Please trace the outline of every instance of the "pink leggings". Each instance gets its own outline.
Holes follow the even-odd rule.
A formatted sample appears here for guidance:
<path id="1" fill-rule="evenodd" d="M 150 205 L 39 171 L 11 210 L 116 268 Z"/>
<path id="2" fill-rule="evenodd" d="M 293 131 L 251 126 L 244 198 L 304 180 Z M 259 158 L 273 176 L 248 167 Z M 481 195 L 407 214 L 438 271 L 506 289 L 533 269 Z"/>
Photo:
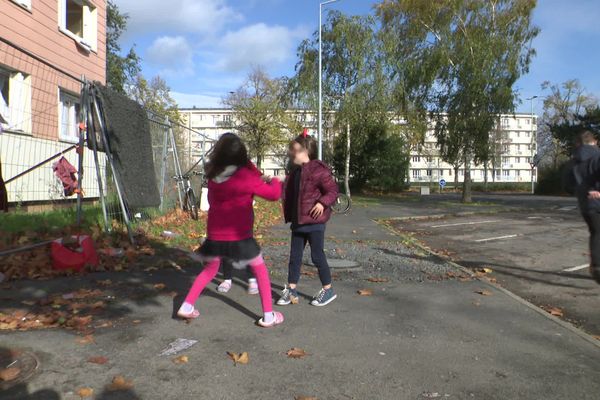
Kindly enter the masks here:
<path id="1" fill-rule="evenodd" d="M 261 255 L 260 255 L 248 263 L 257 281 L 263 310 L 263 313 L 272 312 L 272 300 L 270 279 L 267 268 Z M 221 258 L 217 257 L 206 263 L 204 268 L 195 280 L 185 299 L 185 302 L 194 305 L 199 296 L 208 283 L 214 279 L 218 272 L 221 261 Z"/>

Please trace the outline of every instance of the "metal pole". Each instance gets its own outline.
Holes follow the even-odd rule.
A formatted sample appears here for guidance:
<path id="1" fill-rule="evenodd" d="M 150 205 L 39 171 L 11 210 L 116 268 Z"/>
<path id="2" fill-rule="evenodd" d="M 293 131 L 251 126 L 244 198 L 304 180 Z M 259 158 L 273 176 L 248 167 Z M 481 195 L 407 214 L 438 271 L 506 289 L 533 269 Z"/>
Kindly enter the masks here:
<path id="1" fill-rule="evenodd" d="M 322 9 L 323 3 L 319 3 L 319 43 L 318 76 L 318 156 L 319 160 L 322 160 Z"/>
<path id="2" fill-rule="evenodd" d="M 82 205 L 83 198 L 82 185 L 84 172 L 83 168 L 84 140 L 85 131 L 86 127 L 85 126 L 84 115 L 81 109 L 78 118 L 80 123 L 78 127 L 79 135 L 79 140 L 77 152 L 78 156 L 78 180 L 77 184 L 79 189 L 77 193 L 77 225 L 80 229 L 82 220 Z M 85 87 L 85 83 L 81 83 L 81 90 L 83 91 Z M 85 82 L 85 76 L 82 76 L 82 81 Z M 81 94 L 80 96 L 80 104 L 81 102 Z"/>
<path id="3" fill-rule="evenodd" d="M 82 103 L 82 108 L 84 108 L 85 117 L 87 121 L 87 139 L 92 145 L 92 150 L 94 158 L 95 168 L 101 206 L 102 210 L 105 232 L 109 232 L 113 228 L 109 225 L 108 218 L 108 214 L 105 197 L 98 155 L 96 132 L 96 126 L 95 128 L 91 107 L 91 101 L 90 97 L 91 89 L 87 83 L 84 95 L 84 100 Z"/>
<path id="4" fill-rule="evenodd" d="M 163 146 L 161 171 L 160 191 L 161 201 L 160 206 L 160 210 L 164 212 L 165 194 L 165 184 L 167 179 L 166 176 L 167 167 L 168 151 L 168 132 L 169 132 L 168 128 L 164 128 Z"/>
<path id="5" fill-rule="evenodd" d="M 107 133 L 103 120 L 103 116 L 95 98 L 93 102 L 95 112 L 98 118 L 99 125 L 103 147 L 110 165 L 121 209 L 123 214 L 123 218 L 127 228 L 129 238 L 131 243 L 135 245 L 135 239 L 134 239 L 127 208 L 124 202 L 120 179 L 117 172 L 111 150 L 110 151 L 108 140 L 106 135 Z"/>
<path id="6" fill-rule="evenodd" d="M 322 6 L 335 2 L 340 0 L 329 0 L 319 4 L 319 45 L 318 80 L 318 87 L 319 85 L 318 94 L 318 156 L 319 160 L 323 160 L 323 145 L 322 112 Z"/>

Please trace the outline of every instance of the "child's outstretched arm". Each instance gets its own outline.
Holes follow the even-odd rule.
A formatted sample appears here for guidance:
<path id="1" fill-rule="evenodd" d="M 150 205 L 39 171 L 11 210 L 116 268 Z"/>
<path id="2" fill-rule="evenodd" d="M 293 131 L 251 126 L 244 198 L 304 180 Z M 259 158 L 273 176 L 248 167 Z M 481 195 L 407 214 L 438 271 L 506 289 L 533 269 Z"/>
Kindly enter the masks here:
<path id="1" fill-rule="evenodd" d="M 336 201 L 338 194 L 338 186 L 333 177 L 331 173 L 329 173 L 324 175 L 324 177 L 320 183 L 320 187 L 322 192 L 322 196 L 317 201 L 326 207 L 331 207 Z"/>
<path id="2" fill-rule="evenodd" d="M 253 177 L 253 194 L 269 201 L 276 201 L 280 199 L 282 194 L 282 185 L 278 178 L 272 178 L 269 182 L 265 182 L 261 177 L 257 176 L 258 177 Z"/>

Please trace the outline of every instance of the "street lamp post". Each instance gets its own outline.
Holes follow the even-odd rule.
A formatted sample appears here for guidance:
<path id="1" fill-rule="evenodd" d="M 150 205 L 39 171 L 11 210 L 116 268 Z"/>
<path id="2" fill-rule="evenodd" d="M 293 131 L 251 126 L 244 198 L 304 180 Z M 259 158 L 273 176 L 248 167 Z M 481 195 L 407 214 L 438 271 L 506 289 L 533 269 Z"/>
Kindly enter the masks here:
<path id="1" fill-rule="evenodd" d="M 323 6 L 332 3 L 339 1 L 340 0 L 328 0 L 330 1 L 321 2 L 319 5 L 319 43 L 318 82 L 319 87 L 318 92 L 319 101 L 318 99 L 318 156 L 319 160 L 323 160 L 322 139 L 322 10 Z"/>
<path id="2" fill-rule="evenodd" d="M 531 119 L 531 137 L 532 135 L 531 142 L 531 160 L 530 166 L 531 164 L 531 193 L 535 195 L 535 183 L 534 179 L 535 163 L 535 153 L 537 145 L 537 136 L 534 130 L 534 124 L 533 101 L 535 99 L 539 96 L 535 95 L 525 100 L 530 100 L 531 107 L 530 111 Z"/>

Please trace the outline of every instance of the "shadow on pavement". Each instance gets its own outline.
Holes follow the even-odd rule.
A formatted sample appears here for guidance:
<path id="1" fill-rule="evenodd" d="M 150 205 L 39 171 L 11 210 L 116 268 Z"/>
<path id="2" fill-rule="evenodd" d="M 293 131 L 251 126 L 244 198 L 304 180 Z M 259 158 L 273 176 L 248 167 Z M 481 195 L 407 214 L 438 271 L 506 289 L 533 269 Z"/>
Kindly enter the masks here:
<path id="1" fill-rule="evenodd" d="M 60 400 L 60 395 L 55 391 L 51 389 L 44 389 L 33 392 L 30 391 L 26 382 L 19 382 L 19 377 L 17 376 L 14 380 L 15 385 L 11 385 L 11 380 L 6 381 L 0 380 L 0 400 Z M 18 368 L 18 364 L 16 362 L 16 358 L 13 351 L 4 347 L 0 347 L 0 360 L 2 363 L 0 366 L 0 370 L 12 367 L 13 368 Z"/>

